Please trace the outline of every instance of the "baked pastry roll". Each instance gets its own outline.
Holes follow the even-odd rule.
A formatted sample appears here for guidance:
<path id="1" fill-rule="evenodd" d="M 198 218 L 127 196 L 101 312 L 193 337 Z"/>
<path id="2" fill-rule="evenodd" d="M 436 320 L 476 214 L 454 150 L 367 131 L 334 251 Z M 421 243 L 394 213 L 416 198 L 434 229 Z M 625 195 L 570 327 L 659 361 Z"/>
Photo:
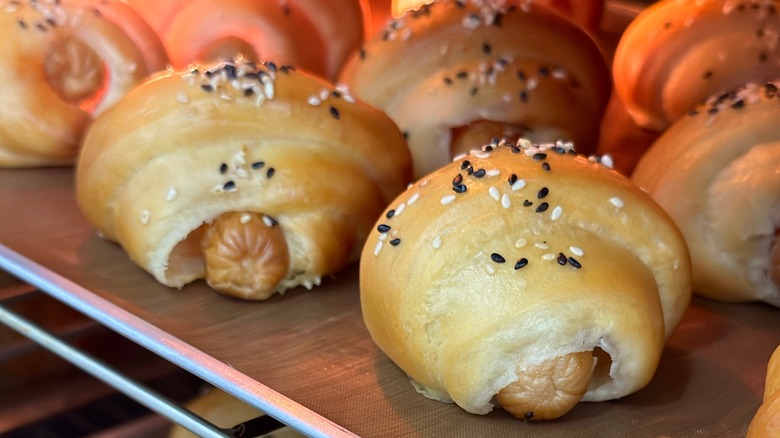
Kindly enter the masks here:
<path id="1" fill-rule="evenodd" d="M 758 300 L 780 307 L 780 248 L 777 243 L 778 205 L 774 190 L 779 187 L 780 151 L 780 100 L 777 96 L 779 82 L 761 84 L 751 84 L 735 91 L 712 97 L 695 111 L 674 123 L 651 147 L 639 162 L 632 176 L 633 181 L 649 193 L 673 218 L 687 240 L 693 262 L 693 285 L 696 293 L 715 300 L 734 302 Z"/>
<path id="2" fill-rule="evenodd" d="M 3 1 L 0 5 L 0 80 L 4 85 L 0 93 L 0 167 L 18 167 L 73 164 L 86 127 L 94 116 L 101 113 L 150 74 L 164 68 L 167 58 L 162 45 L 151 27 L 127 5 L 117 0 L 83 0 L 31 1 Z"/>
<path id="3" fill-rule="evenodd" d="M 586 153 L 593 150 L 598 139 L 598 123 L 608 101 L 611 87 L 608 68 L 598 47 L 585 31 L 549 8 L 532 3 L 521 6 L 497 6 L 491 1 L 441 0 L 406 13 L 368 41 L 360 52 L 349 60 L 341 77 L 355 95 L 386 112 L 405 133 L 413 157 L 414 177 L 418 178 L 448 163 L 453 156 L 498 137 L 527 137 L 537 141 L 573 140 Z"/>
<path id="4" fill-rule="evenodd" d="M 293 66 L 333 81 L 346 59 L 364 40 L 369 21 L 363 16 L 368 13 L 366 0 L 130 0 L 131 4 L 144 14 L 157 30 L 166 44 L 175 68 L 184 68 L 192 62 L 211 62 L 234 58 L 238 54 L 253 61 L 269 61 Z"/>
<path id="5" fill-rule="evenodd" d="M 494 400 L 515 416 L 527 419 L 549 419 L 561 416 L 581 401 L 599 401 L 619 398 L 639 390 L 652 379 L 667 338 L 677 326 L 690 300 L 690 263 L 684 240 L 670 218 L 650 197 L 617 172 L 571 152 L 570 144 L 534 145 L 522 138 L 516 145 L 495 144 L 455 160 L 417 182 L 390 204 L 364 246 L 360 267 L 361 306 L 366 325 L 377 346 L 411 378 L 416 389 L 429 398 L 454 402 L 469 413 L 484 414 L 492 410 Z"/>
<path id="6" fill-rule="evenodd" d="M 646 8 L 629 26 L 621 38 L 614 57 L 613 72 L 615 89 L 633 118 L 641 127 L 661 132 L 711 95 L 730 91 L 749 82 L 762 82 L 780 77 L 780 46 L 777 39 L 780 32 L 779 0 L 662 0 Z"/>
<path id="7" fill-rule="evenodd" d="M 323 276 L 332 274 L 357 258 L 367 233 L 384 206 L 405 187 L 410 175 L 410 157 L 400 131 L 385 114 L 351 97 L 348 92 L 292 68 L 273 64 L 255 64 L 242 60 L 204 66 L 178 73 L 168 72 L 137 88 L 96 120 L 88 133 L 77 167 L 76 192 L 79 208 L 105 238 L 119 242 L 133 260 L 166 286 L 179 287 L 202 277 L 219 292 L 247 299 L 264 299 L 301 284 L 311 289 Z"/>
<path id="8" fill-rule="evenodd" d="M 780 346 L 772 354 L 769 359 L 766 372 L 764 393 L 762 402 L 750 424 L 747 433 L 746 438 L 770 438 L 780 436 L 780 419 L 776 416 L 780 415 Z"/>

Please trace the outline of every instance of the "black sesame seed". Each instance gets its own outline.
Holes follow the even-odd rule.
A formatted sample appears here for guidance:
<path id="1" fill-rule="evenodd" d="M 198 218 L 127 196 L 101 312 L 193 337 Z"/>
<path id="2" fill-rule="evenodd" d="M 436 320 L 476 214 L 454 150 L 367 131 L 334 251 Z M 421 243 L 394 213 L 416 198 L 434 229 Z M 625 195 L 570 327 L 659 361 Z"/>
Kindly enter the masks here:
<path id="1" fill-rule="evenodd" d="M 541 161 L 547 158 L 547 155 L 544 153 L 538 152 L 533 155 L 533 159 L 536 161 Z"/>
<path id="2" fill-rule="evenodd" d="M 768 83 L 764 85 L 764 89 L 767 96 L 768 97 L 772 97 L 776 95 L 778 91 L 778 87 L 771 83 Z"/>
<path id="3" fill-rule="evenodd" d="M 42 32 L 44 32 L 48 30 L 48 28 L 42 23 L 39 22 L 35 24 L 36 29 Z"/>
<path id="4" fill-rule="evenodd" d="M 454 82 L 453 81 L 452 79 L 448 77 L 444 77 L 443 80 L 444 84 L 446 85 L 450 85 Z"/>
<path id="5" fill-rule="evenodd" d="M 377 231 L 381 233 L 387 233 L 392 228 L 388 225 L 384 224 L 381 224 L 377 226 Z"/>
<path id="6" fill-rule="evenodd" d="M 265 166 L 265 162 L 263 161 L 258 161 L 251 163 L 251 168 L 254 170 L 258 170 Z"/>
<path id="7" fill-rule="evenodd" d="M 330 114 L 334 119 L 339 120 L 340 118 L 340 114 L 337 108 L 330 106 L 329 109 Z"/>
<path id="8" fill-rule="evenodd" d="M 528 95 L 527 91 L 520 91 L 519 94 L 519 100 L 524 103 L 528 101 Z"/>
<path id="9" fill-rule="evenodd" d="M 483 43 L 482 46 L 482 52 L 485 54 L 490 54 L 492 50 L 492 48 L 490 44 L 488 43 Z"/>
<path id="10" fill-rule="evenodd" d="M 468 73 L 465 71 L 460 71 L 455 74 L 457 79 L 464 79 L 468 78 Z"/>
<path id="11" fill-rule="evenodd" d="M 693 109 L 688 112 L 688 116 L 692 117 L 697 115 L 698 113 L 698 111 L 694 109 Z"/>
<path id="12" fill-rule="evenodd" d="M 528 264 L 528 260 L 525 258 L 520 258 L 522 259 L 518 259 L 514 266 L 515 271 L 524 267 Z"/>
<path id="13" fill-rule="evenodd" d="M 469 95 L 471 96 L 475 96 L 478 92 L 478 87 L 472 87 L 469 91 Z"/>
<path id="14" fill-rule="evenodd" d="M 761 51 L 759 54 L 759 62 L 763 63 L 767 61 L 769 57 L 768 53 L 765 51 Z"/>
<path id="15" fill-rule="evenodd" d="M 223 186 L 223 190 L 228 191 L 232 191 L 236 189 L 236 185 L 234 181 L 227 181 Z"/>
<path id="16" fill-rule="evenodd" d="M 283 74 L 288 74 L 292 71 L 294 71 L 294 67 L 289 65 L 284 65 L 279 68 L 280 72 L 285 73 Z"/>
<path id="17" fill-rule="evenodd" d="M 238 77 L 237 72 L 236 66 L 235 66 L 231 64 L 225 64 L 224 69 L 229 79 L 235 79 Z"/>
<path id="18" fill-rule="evenodd" d="M 515 145 L 512 145 L 510 148 L 510 152 L 514 154 L 521 152 L 521 149 Z"/>
<path id="19" fill-rule="evenodd" d="M 212 86 L 208 84 L 202 84 L 201 87 L 202 90 L 207 92 L 211 92 L 214 90 L 213 86 Z"/>
<path id="20" fill-rule="evenodd" d="M 544 187 L 538 191 L 537 195 L 537 199 L 542 199 L 546 197 L 549 193 L 549 189 L 546 187 Z"/>
<path id="21" fill-rule="evenodd" d="M 268 215 L 264 215 L 264 221 L 267 222 L 270 227 L 274 227 L 274 226 L 278 225 L 278 221 L 274 218 L 273 217 Z"/>
<path id="22" fill-rule="evenodd" d="M 273 62 L 266 62 L 265 64 L 269 71 L 274 72 L 276 72 L 278 69 L 277 65 Z"/>
<path id="23" fill-rule="evenodd" d="M 473 176 L 477 178 L 481 178 L 485 176 L 486 172 L 483 168 L 477 169 L 479 170 L 474 171 Z"/>
<path id="24" fill-rule="evenodd" d="M 332 96 L 337 99 L 342 97 L 342 93 L 336 90 L 331 93 L 331 97 Z"/>
<path id="25" fill-rule="evenodd" d="M 744 107 L 745 105 L 745 104 L 744 100 L 741 99 L 736 101 L 731 104 L 731 107 L 735 109 L 740 109 Z"/>
<path id="26" fill-rule="evenodd" d="M 18 20 L 18 24 L 21 29 L 27 29 L 28 26 L 27 26 L 26 22 L 22 20 Z"/>
<path id="27" fill-rule="evenodd" d="M 496 263 L 503 263 L 505 262 L 505 258 L 499 254 L 497 253 L 492 253 L 490 256 L 491 260 Z"/>
<path id="28" fill-rule="evenodd" d="M 459 184 L 454 186 L 453 187 L 453 191 L 455 191 L 457 193 L 463 193 L 467 191 L 467 186 L 464 184 Z"/>
<path id="29" fill-rule="evenodd" d="M 559 253 L 556 260 L 558 264 L 562 266 L 566 265 L 568 260 L 566 256 L 562 253 Z"/>
<path id="30" fill-rule="evenodd" d="M 519 70 L 517 72 L 517 78 L 520 80 L 524 81 L 526 80 L 526 76 L 524 72 L 525 71 Z"/>
<path id="31" fill-rule="evenodd" d="M 471 165 L 470 161 L 466 160 L 465 160 L 461 163 L 460 167 L 461 169 L 465 169 L 471 166 Z"/>
<path id="32" fill-rule="evenodd" d="M 221 174 L 225 174 L 228 170 L 228 166 L 226 163 L 222 163 L 219 168 L 220 175 Z"/>
<path id="33" fill-rule="evenodd" d="M 515 183 L 517 180 L 518 179 L 516 174 L 511 174 L 508 179 L 509 184 L 511 185 L 515 184 Z"/>
<path id="34" fill-rule="evenodd" d="M 463 180 L 463 176 L 460 174 L 458 174 L 454 179 L 453 177 L 452 184 L 453 186 L 461 184 Z"/>
<path id="35" fill-rule="evenodd" d="M 539 73 L 541 77 L 545 77 L 549 76 L 550 72 L 549 68 L 544 66 L 539 68 Z"/>
<path id="36" fill-rule="evenodd" d="M 525 413 L 524 416 L 525 419 L 528 420 L 532 419 L 534 417 L 534 413 L 533 411 L 529 411 Z"/>
<path id="37" fill-rule="evenodd" d="M 707 110 L 707 112 L 708 114 L 713 115 L 718 113 L 719 111 L 717 107 L 712 107 Z"/>
<path id="38" fill-rule="evenodd" d="M 535 211 L 538 213 L 540 213 L 544 212 L 549 208 L 549 204 L 546 202 L 542 202 L 542 203 L 538 205 Z"/>
<path id="39" fill-rule="evenodd" d="M 393 218 L 396 212 L 394 209 L 392 209 L 388 211 L 385 216 L 388 219 Z"/>
<path id="40" fill-rule="evenodd" d="M 400 244 L 401 243 L 401 239 L 399 238 L 395 238 L 389 241 L 389 242 L 392 246 L 396 246 Z"/>
<path id="41" fill-rule="evenodd" d="M 467 175 L 473 175 L 474 171 L 473 167 L 471 166 L 470 166 L 466 169 Z"/>
<path id="42" fill-rule="evenodd" d="M 525 201 L 524 199 L 523 206 L 528 207 L 533 205 L 533 202 L 530 201 L 526 199 Z"/>
<path id="43" fill-rule="evenodd" d="M 582 267 L 580 263 L 574 258 L 573 257 L 569 257 L 568 259 L 568 263 L 572 266 L 578 269 L 579 269 Z"/>
<path id="44" fill-rule="evenodd" d="M 271 167 L 269 167 L 266 173 L 268 179 L 272 178 L 274 176 L 276 171 L 275 168 Z"/>
<path id="45" fill-rule="evenodd" d="M 252 88 L 248 88 L 244 90 L 243 94 L 245 97 L 249 97 L 253 95 L 254 94 L 254 90 Z"/>
<path id="46" fill-rule="evenodd" d="M 551 168 L 548 162 L 543 162 L 541 166 L 542 169 L 546 171 L 550 171 L 551 169 Z"/>

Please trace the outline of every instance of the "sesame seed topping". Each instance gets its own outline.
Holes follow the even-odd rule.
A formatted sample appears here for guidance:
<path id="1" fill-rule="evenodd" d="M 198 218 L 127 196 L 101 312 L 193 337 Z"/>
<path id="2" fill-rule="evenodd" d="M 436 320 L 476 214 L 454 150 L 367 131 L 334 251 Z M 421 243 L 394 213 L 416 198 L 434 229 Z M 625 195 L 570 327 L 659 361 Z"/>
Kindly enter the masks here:
<path id="1" fill-rule="evenodd" d="M 525 187 L 526 185 L 526 181 L 522 179 L 519 179 L 513 183 L 512 184 L 512 190 L 515 191 L 519 190 Z"/>
<path id="2" fill-rule="evenodd" d="M 579 269 L 582 267 L 580 263 L 574 258 L 573 257 L 569 257 L 568 259 L 568 263 L 575 268 Z"/>
<path id="3" fill-rule="evenodd" d="M 392 228 L 388 225 L 384 224 L 381 224 L 377 226 L 377 231 L 381 233 L 386 233 L 390 231 L 391 229 Z"/>
<path id="4" fill-rule="evenodd" d="M 545 242 L 538 242 L 534 244 L 535 247 L 541 249 L 549 249 L 549 245 Z"/>
<path id="5" fill-rule="evenodd" d="M 397 217 L 399 216 L 405 211 L 406 205 L 407 204 L 403 203 L 396 208 L 395 215 L 393 216 Z"/>
<path id="6" fill-rule="evenodd" d="M 533 204 L 534 203 L 530 201 L 526 199 L 525 201 L 524 199 L 523 206 L 528 207 L 532 206 Z"/>
<path id="7" fill-rule="evenodd" d="M 170 202 L 171 201 L 172 201 L 177 197 L 178 193 L 177 189 L 173 187 L 170 187 L 166 195 L 166 200 Z"/>
<path id="8" fill-rule="evenodd" d="M 385 216 L 386 216 L 387 220 L 388 219 L 392 218 L 395 214 L 395 210 L 393 209 L 392 209 L 388 211 Z"/>
<path id="9" fill-rule="evenodd" d="M 401 243 L 401 239 L 399 238 L 395 238 L 388 242 L 393 246 L 396 246 L 400 244 Z"/>
<path id="10" fill-rule="evenodd" d="M 239 220 L 241 224 L 247 224 L 251 219 L 251 215 L 247 213 L 242 213 Z"/>
<path id="11" fill-rule="evenodd" d="M 498 201 L 500 200 L 500 194 L 499 190 L 496 187 L 492 186 L 488 189 L 488 192 L 490 196 L 493 200 Z"/>
<path id="12" fill-rule="evenodd" d="M 231 191 L 235 191 L 237 187 L 235 182 L 231 180 L 232 181 L 227 181 L 222 187 L 223 190 L 226 191 L 230 192 Z"/>
<path id="13" fill-rule="evenodd" d="M 491 169 L 486 171 L 486 175 L 490 177 L 497 176 L 500 174 L 500 170 L 496 169 Z"/>
<path id="14" fill-rule="evenodd" d="M 518 179 L 516 174 L 512 174 L 508 177 L 508 181 L 510 185 L 510 186 L 514 184 Z"/>
<path id="15" fill-rule="evenodd" d="M 383 246 L 383 242 L 381 240 L 379 241 L 378 241 L 374 249 L 374 256 L 378 256 Z"/>
<path id="16" fill-rule="evenodd" d="M 477 178 L 481 178 L 485 176 L 486 175 L 486 171 L 483 169 L 481 168 L 475 171 L 474 172 L 473 176 Z"/>
<path id="17" fill-rule="evenodd" d="M 250 165 L 253 170 L 258 170 L 264 167 L 265 166 L 265 162 L 261 161 L 255 161 Z"/>
<path id="18" fill-rule="evenodd" d="M 559 219 L 561 217 L 563 210 L 561 206 L 556 206 L 551 213 L 551 220 L 555 221 Z"/>
<path id="19" fill-rule="evenodd" d="M 517 260 L 514 266 L 515 271 L 524 267 L 528 264 L 528 259 L 526 258 L 521 258 Z"/>
<path id="20" fill-rule="evenodd" d="M 549 208 L 549 204 L 546 202 L 542 202 L 542 203 L 538 205 L 535 211 L 538 213 L 540 213 L 544 212 Z"/>
<path id="21" fill-rule="evenodd" d="M 147 210 L 145 210 L 141 212 L 140 219 L 141 223 L 145 225 L 149 223 L 150 219 L 150 212 Z"/>
<path id="22" fill-rule="evenodd" d="M 268 178 L 272 178 L 275 174 L 276 171 L 275 168 L 271 167 L 270 166 L 266 172 L 267 179 Z"/>
<path id="23" fill-rule="evenodd" d="M 541 259 L 547 261 L 555 260 L 556 259 L 556 255 L 551 253 L 546 253 L 541 256 Z"/>
<path id="24" fill-rule="evenodd" d="M 227 172 L 229 168 L 227 164 L 225 163 L 221 163 L 219 170 L 220 174 L 224 174 L 223 175 Z"/>
<path id="25" fill-rule="evenodd" d="M 624 202 L 619 198 L 617 197 L 613 197 L 609 199 L 609 201 L 614 207 L 618 208 L 622 208 L 624 206 Z"/>
<path id="26" fill-rule="evenodd" d="M 509 209 L 511 206 L 511 201 L 508 195 L 504 193 L 501 199 L 501 204 L 504 209 Z"/>
<path id="27" fill-rule="evenodd" d="M 544 187 L 538 191 L 537 194 L 537 199 L 544 199 L 549 193 L 549 189 L 546 187 Z"/>
<path id="28" fill-rule="evenodd" d="M 523 238 L 520 238 L 516 241 L 515 246 L 516 248 L 520 248 L 524 247 L 527 243 L 527 240 Z"/>
<path id="29" fill-rule="evenodd" d="M 440 202 L 441 202 L 442 205 L 447 205 L 455 201 L 456 197 L 455 195 L 448 195 L 443 197 L 442 197 Z"/>
<path id="30" fill-rule="evenodd" d="M 316 96 L 310 96 L 307 100 L 308 104 L 312 106 L 318 106 L 323 102 Z"/>
<path id="31" fill-rule="evenodd" d="M 558 253 L 558 255 L 556 259 L 557 263 L 562 266 L 566 265 L 568 261 L 567 257 L 562 253 Z"/>
<path id="32" fill-rule="evenodd" d="M 584 251 L 582 248 L 575 246 L 570 246 L 569 249 L 571 252 L 580 257 L 584 255 Z"/>
<path id="33" fill-rule="evenodd" d="M 407 202 L 408 205 L 411 205 L 415 203 L 420 197 L 420 193 L 418 191 L 411 196 Z"/>
<path id="34" fill-rule="evenodd" d="M 467 186 L 464 184 L 458 184 L 451 189 L 457 193 L 463 193 L 467 191 Z"/>
<path id="35" fill-rule="evenodd" d="M 452 185 L 455 186 L 461 184 L 463 180 L 463 178 L 462 174 L 458 174 L 452 181 Z"/>
<path id="36" fill-rule="evenodd" d="M 496 263 L 505 263 L 505 258 L 499 254 L 497 253 L 492 253 L 490 256 L 491 260 Z"/>
<path id="37" fill-rule="evenodd" d="M 340 118 L 340 113 L 338 109 L 333 106 L 330 106 L 329 108 L 329 112 L 332 117 L 337 120 L 341 119 Z"/>
<path id="38" fill-rule="evenodd" d="M 442 240 L 441 236 L 437 235 L 438 236 L 435 236 L 432 242 L 432 245 L 434 249 L 438 249 L 440 248 L 442 244 Z"/>
<path id="39" fill-rule="evenodd" d="M 542 169 L 546 171 L 550 171 L 551 169 L 551 168 L 548 162 L 543 162 L 541 166 Z"/>

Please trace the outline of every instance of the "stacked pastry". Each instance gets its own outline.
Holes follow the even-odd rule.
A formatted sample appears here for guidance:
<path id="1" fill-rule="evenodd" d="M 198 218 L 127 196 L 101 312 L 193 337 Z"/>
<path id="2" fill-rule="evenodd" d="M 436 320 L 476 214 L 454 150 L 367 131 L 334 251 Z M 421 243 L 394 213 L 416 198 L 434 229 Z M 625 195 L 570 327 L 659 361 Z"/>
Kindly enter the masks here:
<path id="1" fill-rule="evenodd" d="M 33 0 L 27 1 L 3 1 L 0 5 L 0 80 L 4 85 L 0 93 L 0 167 L 14 167 L 73 164 L 85 131 L 95 116 L 100 114 L 152 73 L 163 68 L 167 59 L 163 46 L 150 26 L 128 6 L 119 0 Z"/>
<path id="2" fill-rule="evenodd" d="M 368 8 L 366 0 L 127 0 L 139 10 L 155 28 L 167 46 L 174 68 L 184 68 L 192 62 L 210 62 L 232 59 L 238 54 L 253 61 L 269 61 L 290 65 L 331 80 L 335 79 L 345 60 L 363 41 L 368 24 Z"/>
<path id="3" fill-rule="evenodd" d="M 591 37 L 577 25 L 547 7 L 525 2 L 518 6 L 486 1 L 441 0 L 406 13 L 372 38 L 345 66 L 342 79 L 356 96 L 386 112 L 404 132 L 413 156 L 414 176 L 418 178 L 448 163 L 452 157 L 497 137 L 526 137 L 539 141 L 573 140 L 583 153 L 592 152 L 598 137 L 599 122 L 610 94 L 610 77 L 603 55 Z"/>
<path id="4" fill-rule="evenodd" d="M 404 188 L 410 177 L 410 157 L 400 131 L 385 114 L 353 98 L 348 91 L 290 67 L 238 61 L 199 66 L 186 71 L 165 73 L 140 86 L 95 120 L 87 136 L 77 165 L 76 192 L 80 209 L 106 238 L 120 243 L 134 261 L 166 286 L 179 287 L 202 277 L 219 292 L 247 299 L 264 299 L 298 285 L 311 287 L 356 259 L 371 225 L 388 202 Z"/>
<path id="5" fill-rule="evenodd" d="M 484 414 L 492 410 L 494 400 L 515 416 L 526 419 L 560 418 L 580 401 L 601 401 L 623 397 L 644 387 L 653 376 L 666 341 L 681 319 L 690 299 L 690 262 L 683 238 L 667 214 L 628 179 L 601 164 L 572 153 L 570 144 L 533 145 L 522 138 L 517 144 L 496 144 L 459 158 L 418 181 L 388 206 L 365 245 L 360 264 L 361 307 L 367 328 L 380 349 L 410 377 L 416 389 L 429 398 L 454 402 L 470 413 Z"/>

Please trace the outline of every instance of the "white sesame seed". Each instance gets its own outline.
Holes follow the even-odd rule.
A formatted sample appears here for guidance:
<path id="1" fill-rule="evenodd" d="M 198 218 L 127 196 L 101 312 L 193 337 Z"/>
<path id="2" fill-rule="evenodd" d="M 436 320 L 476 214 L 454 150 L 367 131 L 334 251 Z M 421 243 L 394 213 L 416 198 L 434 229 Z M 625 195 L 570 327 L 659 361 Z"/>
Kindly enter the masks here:
<path id="1" fill-rule="evenodd" d="M 551 215 L 551 220 L 555 221 L 561 217 L 563 210 L 561 206 L 557 206 L 552 210 Z"/>
<path id="2" fill-rule="evenodd" d="M 387 236 L 387 234 L 385 231 L 384 233 L 380 233 L 379 238 L 380 241 L 382 241 L 386 240 Z"/>
<path id="3" fill-rule="evenodd" d="M 400 216 L 403 212 L 405 209 L 406 205 L 405 203 L 401 203 L 395 210 L 394 218 L 395 217 Z"/>
<path id="4" fill-rule="evenodd" d="M 497 176 L 500 174 L 500 170 L 496 169 L 491 169 L 486 171 L 486 175 L 489 176 Z"/>
<path id="5" fill-rule="evenodd" d="M 463 153 L 461 154 L 459 154 L 454 157 L 453 157 L 452 161 L 454 162 L 462 160 L 467 157 L 467 154 Z"/>
<path id="6" fill-rule="evenodd" d="M 177 198 L 178 193 L 177 189 L 173 187 L 170 187 L 166 195 L 166 200 L 170 202 L 171 201 L 172 201 Z"/>
<path id="7" fill-rule="evenodd" d="M 621 208 L 624 206 L 624 202 L 619 198 L 617 197 L 613 197 L 609 199 L 609 201 L 610 203 L 617 208 Z"/>
<path id="8" fill-rule="evenodd" d="M 307 101 L 309 105 L 314 106 L 318 106 L 321 104 L 321 100 L 318 97 L 314 96 L 310 96 Z"/>
<path id="9" fill-rule="evenodd" d="M 412 205 L 414 203 L 418 200 L 420 196 L 419 192 L 417 192 L 411 196 L 407 202 L 408 205 Z"/>
<path id="10" fill-rule="evenodd" d="M 185 103 L 189 102 L 189 98 L 188 97 L 185 93 L 181 92 L 182 93 L 179 93 L 177 97 L 177 101 L 181 103 Z"/>
<path id="11" fill-rule="evenodd" d="M 327 100 L 330 94 L 330 91 L 326 89 L 321 89 L 319 96 L 321 101 L 323 101 Z"/>
<path id="12" fill-rule="evenodd" d="M 605 166 L 611 169 L 614 168 L 614 161 L 611 155 L 609 154 L 605 154 L 601 156 L 600 163 Z"/>
<path id="13" fill-rule="evenodd" d="M 242 213 L 240 217 L 240 222 L 241 224 L 245 224 L 249 222 L 251 220 L 251 216 L 247 213 Z"/>
<path id="14" fill-rule="evenodd" d="M 145 225 L 149 223 L 150 217 L 150 212 L 147 210 L 145 210 L 141 212 L 140 219 L 141 223 Z"/>
<path id="15" fill-rule="evenodd" d="M 534 77 L 530 77 L 532 78 L 529 78 L 526 84 L 527 90 L 533 90 L 537 88 L 538 84 L 538 79 Z"/>
<path id="16" fill-rule="evenodd" d="M 582 248 L 575 246 L 570 246 L 569 249 L 574 255 L 579 256 L 583 256 L 584 254 L 584 252 Z"/>
<path id="17" fill-rule="evenodd" d="M 501 199 L 501 204 L 503 208 L 508 209 L 511 207 L 511 201 L 508 195 L 504 193 Z"/>
<path id="18" fill-rule="evenodd" d="M 432 244 L 433 248 L 438 249 L 440 248 L 442 244 L 442 240 L 441 236 L 437 235 L 433 240 Z"/>
<path id="19" fill-rule="evenodd" d="M 541 249 L 549 249 L 549 245 L 547 243 L 543 242 L 538 242 L 534 244 L 535 247 Z"/>
<path id="20" fill-rule="evenodd" d="M 455 195 L 447 195 L 443 197 L 442 197 L 440 202 L 441 202 L 442 205 L 447 205 L 455 201 L 456 197 Z M 397 211 L 396 214 L 397 216 Z"/>
<path id="21" fill-rule="evenodd" d="M 264 215 L 263 214 L 262 219 L 263 223 L 268 227 L 272 227 L 275 225 L 273 219 L 268 216 Z"/>
<path id="22" fill-rule="evenodd" d="M 523 238 L 520 238 L 516 241 L 515 246 L 516 248 L 520 248 L 524 247 L 527 243 L 527 240 Z"/>
<path id="23" fill-rule="evenodd" d="M 527 149 L 532 147 L 533 145 L 531 141 L 525 138 L 519 138 L 517 142 L 517 146 L 523 149 Z"/>
<path id="24" fill-rule="evenodd" d="M 430 183 L 430 179 L 429 178 L 425 178 L 427 179 L 422 180 L 419 184 L 420 187 L 424 187 L 428 185 Z"/>
<path id="25" fill-rule="evenodd" d="M 541 255 L 542 260 L 548 261 L 557 259 L 555 254 L 548 253 Z"/>
<path id="26" fill-rule="evenodd" d="M 491 198 L 496 201 L 499 201 L 501 196 L 499 191 L 495 186 L 491 186 L 488 190 L 488 192 Z"/>
<path id="27" fill-rule="evenodd" d="M 383 244 L 383 242 L 382 241 L 378 241 L 375 247 L 374 252 L 374 256 L 378 256 L 382 248 Z"/>
<path id="28" fill-rule="evenodd" d="M 472 154 L 477 158 L 484 159 L 490 158 L 490 154 L 491 153 L 483 151 L 479 151 Z"/>
<path id="29" fill-rule="evenodd" d="M 513 191 L 519 190 L 525 187 L 526 185 L 526 181 L 522 179 L 519 179 L 513 183 L 511 187 Z"/>
<path id="30" fill-rule="evenodd" d="M 495 273 L 495 268 L 490 264 L 485 264 L 485 269 L 487 272 L 487 273 L 491 275 Z"/>

